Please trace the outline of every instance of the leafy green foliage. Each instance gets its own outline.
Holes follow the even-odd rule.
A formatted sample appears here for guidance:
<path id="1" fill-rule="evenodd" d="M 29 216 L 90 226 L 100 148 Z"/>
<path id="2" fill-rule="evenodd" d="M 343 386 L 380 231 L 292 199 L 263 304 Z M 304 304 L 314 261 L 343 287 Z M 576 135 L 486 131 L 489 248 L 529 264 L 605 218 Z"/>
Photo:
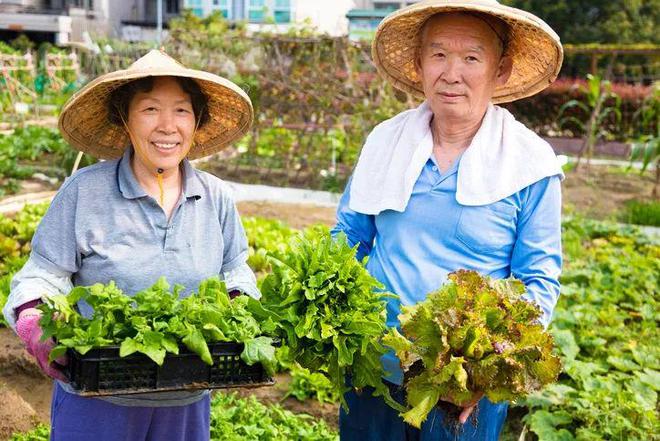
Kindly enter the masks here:
<path id="1" fill-rule="evenodd" d="M 58 343 L 51 352 L 50 359 L 55 359 L 71 348 L 83 354 L 94 348 L 116 344 L 120 345 L 120 356 L 127 356 L 136 352 L 143 353 L 160 366 L 168 352 L 178 354 L 180 341 L 209 365 L 213 363 L 207 343 L 221 341 L 237 341 L 246 344 L 240 358 L 248 364 L 261 363 L 272 373 L 275 360 L 272 338 L 260 335 L 265 331 L 247 309 L 248 297 L 240 296 L 230 301 L 224 283 L 215 277 L 201 282 L 197 293 L 181 299 L 182 286 L 175 286 L 172 290 L 163 277 L 156 284 L 130 297 L 125 294 L 111 282 L 107 285 L 97 284 L 90 287 L 75 287 L 69 294 L 49 298 L 40 308 L 44 313 L 40 322 L 45 338 L 54 337 Z M 94 309 L 92 317 L 86 318 L 77 312 L 76 305 L 82 300 Z"/>
<path id="2" fill-rule="evenodd" d="M 562 42 L 571 43 L 590 43 L 594 42 L 607 43 L 660 43 L 660 38 L 657 32 L 657 24 L 660 18 L 659 6 L 657 0 L 641 0 L 632 2 L 623 0 L 593 0 L 587 3 L 567 1 L 563 0 L 552 2 L 540 0 L 503 0 L 502 3 L 529 11 L 537 15 L 548 23 L 561 37 Z"/>
<path id="3" fill-rule="evenodd" d="M 44 424 L 40 424 L 35 428 L 29 432 L 21 433 L 14 433 L 11 437 L 9 441 L 49 441 L 50 437 L 50 427 Z"/>
<path id="4" fill-rule="evenodd" d="M 344 382 L 349 375 L 355 388 L 374 387 L 376 392 L 395 405 L 381 379 L 384 373 L 379 358 L 387 351 L 379 342 L 386 328 L 385 294 L 377 291 L 383 288 L 355 258 L 356 250 L 349 247 L 344 236 L 334 241 L 326 230 L 308 230 L 305 234 L 293 239 L 288 253 L 274 253 L 271 261 L 273 272 L 266 277 L 261 286 L 263 297 L 261 302 L 251 301 L 250 305 L 256 315 L 275 323 L 277 335 L 287 342 L 291 359 L 312 372 L 319 372 L 328 378 L 336 391 L 342 396 L 349 389 Z"/>
<path id="5" fill-rule="evenodd" d="M 236 441 L 285 441 L 294 440 L 317 441 L 338 441 L 338 434 L 329 428 L 323 420 L 316 421 L 308 415 L 300 414 L 296 415 L 278 405 L 266 406 L 260 403 L 252 396 L 245 398 L 240 398 L 235 394 L 217 393 L 212 400 L 211 409 L 211 440 Z"/>
<path id="6" fill-rule="evenodd" d="M 526 419 L 531 428 L 541 439 L 594 440 L 651 439 L 658 436 L 658 397 L 660 370 L 659 327 L 660 247 L 632 229 L 576 218 L 564 222 L 563 238 L 566 265 L 561 280 L 563 287 L 551 327 L 564 367 L 560 381 L 529 397 L 525 403 L 531 410 Z"/>
<path id="7" fill-rule="evenodd" d="M 270 270 L 270 266 L 267 255 L 269 251 L 283 253 L 287 251 L 288 247 L 288 242 L 295 232 L 283 223 L 277 220 L 267 219 L 256 217 L 243 218 L 242 221 L 248 239 L 249 251 L 248 264 L 255 273 L 262 273 Z"/>
<path id="8" fill-rule="evenodd" d="M 72 149 L 63 139 L 56 129 L 40 126 L 16 127 L 12 134 L 0 135 L 0 174 L 5 180 L 12 179 L 18 180 L 30 177 L 34 172 L 34 164 L 49 168 L 49 173 L 58 178 L 62 178 L 68 175 L 72 169 L 78 152 Z M 83 156 L 80 167 L 92 164 L 96 161 L 88 156 Z M 5 187 L 5 193 L 10 193 L 9 189 Z"/>
<path id="9" fill-rule="evenodd" d="M 315 399 L 321 403 L 337 403 L 340 399 L 339 393 L 325 375 L 317 372 L 312 372 L 295 364 L 290 368 L 291 382 L 285 397 L 292 396 L 301 401 L 311 398 Z"/>
<path id="10" fill-rule="evenodd" d="M 633 224 L 660 227 L 660 202 L 656 201 L 642 202 L 644 201 L 630 200 L 625 205 L 625 210 L 622 216 L 622 221 Z"/>
<path id="11" fill-rule="evenodd" d="M 403 334 L 392 328 L 382 342 L 394 349 L 400 360 L 406 378 L 405 385 L 409 410 L 402 415 L 405 421 L 418 428 L 440 399 L 462 405 L 472 400 L 481 391 L 493 402 L 515 401 L 555 380 L 561 368 L 558 357 L 552 355 L 553 341 L 537 320 L 541 316 L 540 308 L 521 298 L 525 291 L 523 283 L 514 279 L 492 280 L 473 271 L 460 270 L 449 275 L 449 282 L 416 305 L 403 307 L 399 317 Z"/>
<path id="12" fill-rule="evenodd" d="M 10 281 L 14 274 L 24 265 L 30 251 L 30 242 L 38 224 L 47 209 L 48 204 L 39 204 L 35 205 L 27 205 L 12 218 L 0 215 L 0 308 L 2 308 L 6 302 L 10 289 Z M 0 314 L 0 326 L 5 324 L 4 317 Z"/>

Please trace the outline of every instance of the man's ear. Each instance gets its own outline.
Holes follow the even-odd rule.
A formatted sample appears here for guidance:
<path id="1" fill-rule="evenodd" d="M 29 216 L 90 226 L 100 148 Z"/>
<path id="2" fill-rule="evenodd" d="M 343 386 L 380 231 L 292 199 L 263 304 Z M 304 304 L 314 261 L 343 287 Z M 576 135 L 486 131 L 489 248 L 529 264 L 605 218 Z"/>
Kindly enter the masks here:
<path id="1" fill-rule="evenodd" d="M 508 80 L 512 72 L 512 67 L 513 61 L 511 57 L 504 55 L 500 60 L 497 73 L 496 82 L 498 86 L 503 86 Z"/>

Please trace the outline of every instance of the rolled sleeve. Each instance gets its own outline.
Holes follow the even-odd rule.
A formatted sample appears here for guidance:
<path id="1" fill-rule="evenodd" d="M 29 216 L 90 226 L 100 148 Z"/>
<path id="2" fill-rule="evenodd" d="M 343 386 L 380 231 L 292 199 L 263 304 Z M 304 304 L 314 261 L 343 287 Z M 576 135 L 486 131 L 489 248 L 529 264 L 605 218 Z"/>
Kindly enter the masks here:
<path id="1" fill-rule="evenodd" d="M 511 266 L 511 273 L 525 284 L 527 291 L 524 297 L 537 304 L 542 310 L 541 322 L 546 328 L 549 324 L 560 292 L 559 278 L 562 266 L 561 233 L 561 193 L 560 180 L 558 176 L 552 176 L 530 186 L 526 202 L 519 218 L 517 237 L 512 253 Z"/>
<path id="2" fill-rule="evenodd" d="M 235 290 L 242 292 L 256 299 L 261 299 L 261 294 L 257 286 L 256 278 L 253 272 L 246 262 L 227 272 L 223 273 L 223 278 L 226 284 L 228 292 Z"/>
<path id="3" fill-rule="evenodd" d="M 3 309 L 3 314 L 7 322 L 12 329 L 15 329 L 15 309 L 31 301 L 60 294 L 67 294 L 73 287 L 70 276 L 72 275 L 61 272 L 55 274 L 40 266 L 35 259 L 31 256 L 21 270 L 16 273 L 12 279 L 10 287 L 10 293 Z"/>
<path id="4" fill-rule="evenodd" d="M 345 233 L 348 243 L 353 248 L 357 243 L 358 247 L 356 258 L 360 261 L 371 253 L 376 232 L 375 216 L 356 212 L 349 208 L 350 190 L 351 181 L 350 179 L 340 200 L 337 211 L 337 223 L 331 231 L 332 236 L 335 237 L 341 233 Z"/>

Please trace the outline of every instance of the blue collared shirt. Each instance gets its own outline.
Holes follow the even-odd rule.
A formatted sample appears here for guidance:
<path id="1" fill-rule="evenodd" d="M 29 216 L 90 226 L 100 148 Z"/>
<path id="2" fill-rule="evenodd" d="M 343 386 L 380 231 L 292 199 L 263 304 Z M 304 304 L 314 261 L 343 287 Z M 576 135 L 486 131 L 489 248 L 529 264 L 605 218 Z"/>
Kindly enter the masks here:
<path id="1" fill-rule="evenodd" d="M 367 268 L 371 275 L 384 284 L 387 291 L 397 294 L 400 299 L 389 299 L 387 305 L 387 325 L 393 327 L 399 325 L 398 317 L 401 305 L 412 305 L 424 300 L 427 294 L 436 290 L 447 281 L 448 274 L 459 269 L 470 269 L 495 278 L 505 278 L 512 275 L 523 281 L 527 288 L 526 297 L 540 306 L 543 312 L 542 323 L 547 327 L 559 294 L 559 277 L 562 263 L 561 246 L 561 193 L 559 176 L 545 178 L 500 201 L 484 206 L 462 206 L 456 200 L 458 162 L 442 174 L 431 157 L 427 162 L 414 186 L 410 200 L 404 212 L 386 210 L 375 216 L 355 212 L 349 208 L 350 182 L 345 190 L 338 207 L 336 224 L 332 234 L 345 233 L 351 246 L 358 245 L 358 259 L 368 256 Z M 386 378 L 397 384 L 402 384 L 403 376 L 397 357 L 391 352 L 383 357 L 384 368 L 391 374 Z"/>

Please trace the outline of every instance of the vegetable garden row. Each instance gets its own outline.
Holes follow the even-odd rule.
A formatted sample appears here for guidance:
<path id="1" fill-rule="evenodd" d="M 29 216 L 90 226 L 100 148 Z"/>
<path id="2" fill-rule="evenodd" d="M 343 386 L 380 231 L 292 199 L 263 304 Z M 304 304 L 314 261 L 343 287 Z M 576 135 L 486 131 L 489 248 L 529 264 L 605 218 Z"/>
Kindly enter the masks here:
<path id="1" fill-rule="evenodd" d="M 278 221 L 247 217 L 244 222 L 250 245 L 249 265 L 258 273 L 264 301 L 255 303 L 246 298 L 229 302 L 220 282 L 208 282 L 196 300 L 178 300 L 162 282 L 136 299 L 144 314 L 162 314 L 163 310 L 186 308 L 187 321 L 169 329 L 145 329 L 126 312 L 137 305 L 126 300 L 107 315 L 99 314 L 94 321 L 77 316 L 68 303 L 60 302 L 46 307 L 68 313 L 77 330 L 73 335 L 64 335 L 72 329 L 53 323 L 51 332 L 60 334 L 60 343 L 84 351 L 94 346 L 122 339 L 125 352 L 142 351 L 159 363 L 167 351 L 177 351 L 171 340 L 182 339 L 187 346 L 204 357 L 205 342 L 227 338 L 233 329 L 229 315 L 242 323 L 243 335 L 231 337 L 246 342 L 243 359 L 249 362 L 260 361 L 270 369 L 289 371 L 292 378 L 288 395 L 301 399 L 312 397 L 331 403 L 340 400 L 347 371 L 358 384 L 378 386 L 378 367 L 371 365 L 382 350 L 377 340 L 385 331 L 379 316 L 382 310 L 381 296 L 372 292 L 376 286 L 350 252 L 329 241 L 325 227 L 310 228 L 301 236 Z M 636 231 L 579 218 L 564 220 L 564 268 L 561 297 L 550 328 L 563 369 L 557 382 L 517 402 L 504 434 L 505 439 L 518 439 L 522 430 L 543 440 L 586 440 L 653 439 L 658 436 L 658 391 L 660 387 L 660 349 L 655 342 L 659 341 L 660 246 Z M 322 423 L 247 399 L 216 393 L 212 413 L 212 439 L 304 439 L 315 440 L 336 439 L 338 435 Z M 29 241 L 46 206 L 27 206 L 12 218 L 0 217 L 0 302 L 4 303 L 12 273 L 21 267 L 29 251 Z M 482 294 L 484 312 L 464 312 L 487 317 L 481 328 L 465 329 L 456 345 L 476 364 L 486 357 L 493 362 L 492 370 L 483 370 L 483 381 L 493 381 L 488 372 L 498 372 L 497 361 L 501 351 L 513 356 L 507 345 L 521 347 L 519 342 L 497 341 L 498 311 L 487 308 L 489 296 L 518 289 L 512 284 L 492 285 L 488 295 Z M 536 357 L 534 377 L 522 377 L 489 396 L 516 397 L 516 388 L 522 384 L 521 395 L 532 387 L 523 381 L 553 375 L 553 356 Z M 362 317 L 348 316 L 345 304 L 330 312 L 317 309 L 332 289 L 355 291 L 350 308 L 361 311 Z M 391 331 L 385 341 L 398 350 L 402 359 L 423 360 L 420 338 L 414 339 L 415 345 Z M 481 280 L 465 274 L 436 294 L 446 303 L 460 301 L 461 287 Z M 464 391 L 459 361 L 452 364 L 444 383 L 455 394 Z M 121 297 L 111 288 L 74 289 L 68 300 L 85 295 L 92 303 L 94 295 Z M 210 314 L 221 315 L 229 311 L 220 328 L 205 327 L 203 317 Z M 44 440 L 48 429 L 40 426 L 33 434 L 14 435 L 16 440 Z M 414 423 L 429 410 L 415 405 L 413 399 L 408 415 Z M 258 333 L 281 336 L 286 343 L 274 353 L 270 341 Z M 425 316 L 410 311 L 408 319 L 420 321 Z M 503 380 L 515 378 L 502 368 Z M 346 335 L 346 323 L 354 323 L 354 328 Z M 455 355 L 451 341 L 446 353 Z M 477 377 L 470 367 L 470 382 Z M 342 275 L 333 279 L 329 273 Z"/>

